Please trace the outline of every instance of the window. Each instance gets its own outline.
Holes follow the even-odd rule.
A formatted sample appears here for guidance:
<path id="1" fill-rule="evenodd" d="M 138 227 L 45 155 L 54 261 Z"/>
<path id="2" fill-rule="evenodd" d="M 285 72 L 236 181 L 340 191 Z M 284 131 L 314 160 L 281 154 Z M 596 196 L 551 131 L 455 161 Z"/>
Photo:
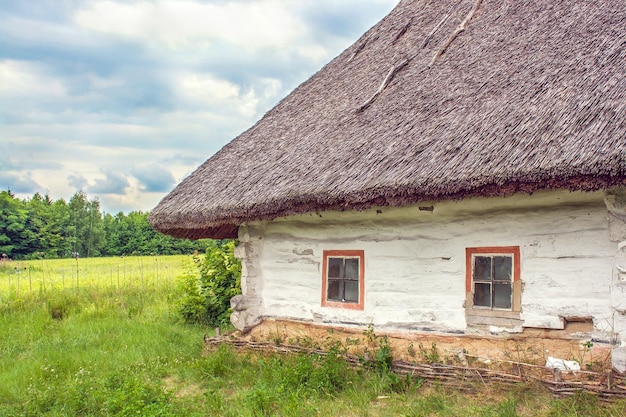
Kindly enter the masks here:
<path id="1" fill-rule="evenodd" d="M 473 255 L 473 270 L 474 290 L 473 305 L 485 307 L 510 309 L 512 306 L 512 299 L 513 257 L 510 255 L 485 255 Z"/>
<path id="2" fill-rule="evenodd" d="M 363 310 L 364 306 L 364 251 L 360 250 L 329 250 L 323 252 L 322 279 L 323 292 L 322 297 L 322 306 L 337 307 Z"/>
<path id="3" fill-rule="evenodd" d="M 521 296 L 520 265 L 520 250 L 518 246 L 508 247 L 482 247 L 466 249 L 466 284 L 467 298 L 466 305 L 476 310 L 510 311 L 515 312 L 520 312 Z M 495 316 L 507 314 L 494 313 Z"/>

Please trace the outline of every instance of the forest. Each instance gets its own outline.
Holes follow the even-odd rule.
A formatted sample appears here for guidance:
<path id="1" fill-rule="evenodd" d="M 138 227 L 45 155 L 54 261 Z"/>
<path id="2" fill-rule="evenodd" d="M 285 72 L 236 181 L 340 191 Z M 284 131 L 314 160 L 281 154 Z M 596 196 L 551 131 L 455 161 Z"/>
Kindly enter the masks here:
<path id="1" fill-rule="evenodd" d="M 132 211 L 126 214 L 121 212 L 114 215 L 101 212 L 98 198 L 91 199 L 82 191 L 77 192 L 67 201 L 61 199 L 53 200 L 49 196 L 36 193 L 28 199 L 19 199 L 10 191 L 0 191 L 0 254 L 3 259 L 24 259 L 142 255 L 165 255 L 190 253 L 195 251 L 204 252 L 209 242 L 200 240 L 196 241 L 177 239 L 156 232 L 147 221 L 148 212 Z"/>

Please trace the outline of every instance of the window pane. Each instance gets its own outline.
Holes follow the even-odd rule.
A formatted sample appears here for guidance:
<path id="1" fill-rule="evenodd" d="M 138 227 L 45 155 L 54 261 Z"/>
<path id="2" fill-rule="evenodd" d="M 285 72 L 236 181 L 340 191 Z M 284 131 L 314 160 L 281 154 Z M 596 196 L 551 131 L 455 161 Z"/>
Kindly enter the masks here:
<path id="1" fill-rule="evenodd" d="M 343 276 L 342 272 L 343 268 L 343 258 L 328 258 L 328 278 L 342 278 Z"/>
<path id="2" fill-rule="evenodd" d="M 511 284 L 494 284 L 494 299 L 493 306 L 497 308 L 511 308 Z"/>
<path id="3" fill-rule="evenodd" d="M 480 306 L 491 307 L 491 284 L 483 283 L 476 283 L 474 289 L 474 306 Z"/>
<path id="4" fill-rule="evenodd" d="M 501 281 L 511 281 L 512 273 L 512 257 L 508 256 L 495 256 L 493 260 L 494 266 L 494 280 Z"/>
<path id="5" fill-rule="evenodd" d="M 327 300 L 337 301 L 341 301 L 342 299 L 342 285 L 343 281 L 339 280 L 328 280 Z"/>
<path id="6" fill-rule="evenodd" d="M 345 301 L 348 302 L 358 303 L 359 292 L 358 287 L 358 281 L 344 281 L 345 289 Z"/>
<path id="7" fill-rule="evenodd" d="M 357 258 L 348 258 L 350 259 L 345 259 L 345 278 L 348 279 L 358 280 L 359 278 L 359 259 Z"/>
<path id="8" fill-rule="evenodd" d="M 491 281 L 491 265 L 492 261 L 491 257 L 483 256 L 476 256 L 474 259 L 474 273 L 473 277 L 475 281 Z"/>

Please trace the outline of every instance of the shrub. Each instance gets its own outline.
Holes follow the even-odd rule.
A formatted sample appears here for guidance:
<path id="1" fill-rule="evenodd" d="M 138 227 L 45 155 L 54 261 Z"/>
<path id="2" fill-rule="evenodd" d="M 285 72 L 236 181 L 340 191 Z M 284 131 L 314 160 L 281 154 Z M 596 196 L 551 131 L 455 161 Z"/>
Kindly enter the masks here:
<path id="1" fill-rule="evenodd" d="M 192 267 L 180 278 L 180 287 L 179 311 L 185 322 L 222 326 L 228 324 L 231 312 L 230 305 L 230 298 L 241 293 L 241 264 L 234 256 L 235 240 L 225 240 L 223 241 L 213 241 L 208 245 L 205 257 L 195 256 Z"/>
<path id="2" fill-rule="evenodd" d="M 392 349 L 387 336 L 379 336 L 375 333 L 372 325 L 369 325 L 367 330 L 363 331 L 367 344 L 364 351 L 364 355 L 360 358 L 363 365 L 374 370 L 381 375 L 390 373 L 393 360 Z"/>

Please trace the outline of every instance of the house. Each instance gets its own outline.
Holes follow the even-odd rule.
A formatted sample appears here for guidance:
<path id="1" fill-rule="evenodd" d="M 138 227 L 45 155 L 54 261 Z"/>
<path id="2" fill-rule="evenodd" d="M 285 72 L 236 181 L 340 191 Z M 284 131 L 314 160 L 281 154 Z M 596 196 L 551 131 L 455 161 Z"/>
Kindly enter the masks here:
<path id="1" fill-rule="evenodd" d="M 474 0 L 448 1 L 402 0 L 388 16 L 295 90 L 252 126 L 204 163 L 159 203 L 149 220 L 160 231 L 181 238 L 240 238 L 237 254 L 241 259 L 243 296 L 233 300 L 233 323 L 240 329 L 249 329 L 268 318 L 331 326 L 374 326 L 378 330 L 465 336 L 516 335 L 534 328 L 610 346 L 614 368 L 626 372 L 626 7 L 623 0 L 530 1 Z"/>

